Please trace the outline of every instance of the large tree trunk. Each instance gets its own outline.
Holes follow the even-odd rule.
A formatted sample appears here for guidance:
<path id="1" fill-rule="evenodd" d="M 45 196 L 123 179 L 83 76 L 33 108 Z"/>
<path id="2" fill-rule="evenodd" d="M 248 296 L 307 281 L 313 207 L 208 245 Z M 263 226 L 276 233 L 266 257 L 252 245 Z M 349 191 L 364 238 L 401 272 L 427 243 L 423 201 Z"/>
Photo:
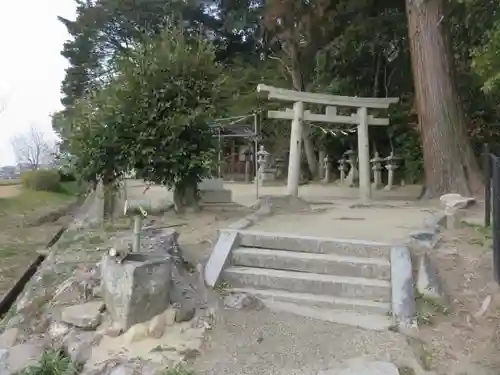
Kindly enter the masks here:
<path id="1" fill-rule="evenodd" d="M 422 137 L 426 183 L 424 197 L 431 198 L 447 193 L 454 192 L 469 196 L 478 192 L 482 184 L 478 166 L 466 133 L 466 117 L 460 102 L 456 85 L 451 45 L 446 28 L 447 21 L 445 11 L 446 0 L 406 0 L 415 90 L 420 129 Z"/>
<path id="2" fill-rule="evenodd" d="M 314 146 L 310 136 L 310 126 L 308 122 L 303 122 L 303 132 L 302 137 L 303 141 L 303 145 L 309 169 L 311 176 L 316 176 L 317 170 L 317 161 L 316 156 L 314 150 Z M 305 91 L 305 83 L 299 66 L 296 63 L 292 70 L 292 80 L 295 90 L 300 91 Z M 298 57 L 294 58 L 298 60 Z"/>

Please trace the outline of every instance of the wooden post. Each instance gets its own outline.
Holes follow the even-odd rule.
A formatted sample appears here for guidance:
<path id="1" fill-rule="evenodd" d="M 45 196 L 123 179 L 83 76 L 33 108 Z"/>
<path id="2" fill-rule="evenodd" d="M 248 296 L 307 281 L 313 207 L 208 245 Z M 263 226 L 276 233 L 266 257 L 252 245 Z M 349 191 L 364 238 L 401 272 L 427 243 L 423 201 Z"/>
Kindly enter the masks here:
<path id="1" fill-rule="evenodd" d="M 371 199 L 370 167 L 369 140 L 367 107 L 358 108 L 358 119 L 359 121 L 357 129 L 358 141 L 359 175 L 359 179 L 360 197 L 363 201 L 367 201 Z"/>
<path id="2" fill-rule="evenodd" d="M 301 155 L 301 150 L 303 126 L 304 108 L 304 103 L 299 101 L 294 103 L 293 108 L 294 116 L 291 127 L 290 148 L 289 164 L 288 169 L 287 194 L 298 198 L 298 189 L 300 177 Z"/>

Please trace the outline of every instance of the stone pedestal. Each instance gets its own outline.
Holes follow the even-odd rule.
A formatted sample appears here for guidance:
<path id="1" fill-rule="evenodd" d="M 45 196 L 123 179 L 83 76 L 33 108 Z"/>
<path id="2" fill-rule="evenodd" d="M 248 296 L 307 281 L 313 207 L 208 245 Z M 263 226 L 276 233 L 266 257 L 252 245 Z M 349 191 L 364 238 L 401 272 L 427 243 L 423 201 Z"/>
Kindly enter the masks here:
<path id="1" fill-rule="evenodd" d="M 224 189 L 224 181 L 220 178 L 213 178 L 204 180 L 198 184 L 198 187 L 200 195 L 201 203 L 228 203 L 232 202 L 232 191 L 230 190 Z"/>
<path id="2" fill-rule="evenodd" d="M 108 255 L 104 256 L 101 263 L 102 290 L 106 308 L 115 324 L 125 331 L 135 324 L 147 321 L 166 310 L 170 304 L 171 259 L 169 255 L 145 253 L 134 253 L 126 256 L 121 263 Z"/>
<path id="3" fill-rule="evenodd" d="M 325 183 L 329 183 L 331 180 L 331 162 L 328 156 L 325 156 L 323 160 L 323 169 L 324 171 L 323 176 L 324 174 L 323 182 Z"/>
<path id="4" fill-rule="evenodd" d="M 245 181 L 246 183 L 250 183 L 252 180 L 251 163 L 253 155 L 253 154 L 250 149 L 248 149 L 244 152 L 245 160 Z"/>
<path id="5" fill-rule="evenodd" d="M 375 152 L 375 154 L 374 158 L 370 160 L 371 164 L 372 164 L 373 178 L 373 187 L 376 189 L 380 189 L 383 187 L 382 176 L 383 164 L 382 166 L 383 159 L 380 157 L 378 152 Z"/>
<path id="6" fill-rule="evenodd" d="M 261 145 L 259 151 L 257 152 L 258 160 L 257 160 L 259 168 L 258 171 L 258 179 L 257 183 L 261 186 L 269 186 L 275 185 L 274 181 L 276 180 L 277 168 L 271 168 L 270 158 L 271 154 L 265 150 L 263 145 Z"/>
<path id="7" fill-rule="evenodd" d="M 347 163 L 344 157 L 342 157 L 339 161 L 338 163 L 339 165 L 338 169 L 340 173 L 340 184 L 345 184 L 346 180 L 347 165 L 345 164 Z"/>
<path id="8" fill-rule="evenodd" d="M 352 150 L 349 150 L 344 154 L 347 158 L 347 163 L 350 165 L 350 169 L 348 174 L 346 178 L 346 181 L 349 187 L 354 187 L 358 186 L 359 182 L 359 174 L 357 164 L 357 156 L 356 152 Z"/>
<path id="9" fill-rule="evenodd" d="M 387 169 L 388 173 L 388 182 L 384 189 L 385 190 L 392 190 L 394 187 L 394 173 L 398 168 L 398 164 L 397 164 L 400 159 L 399 157 L 395 156 L 394 155 L 392 151 L 389 156 L 385 158 L 386 164 L 385 168 Z"/>

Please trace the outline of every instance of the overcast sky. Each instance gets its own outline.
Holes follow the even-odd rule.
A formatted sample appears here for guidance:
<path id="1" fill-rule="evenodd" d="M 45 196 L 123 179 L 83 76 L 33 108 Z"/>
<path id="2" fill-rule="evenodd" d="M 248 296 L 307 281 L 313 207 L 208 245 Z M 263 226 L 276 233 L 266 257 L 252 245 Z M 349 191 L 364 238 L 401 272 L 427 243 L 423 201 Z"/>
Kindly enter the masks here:
<path id="1" fill-rule="evenodd" d="M 32 124 L 38 127 L 49 137 L 54 138 L 51 128 L 50 114 L 61 108 L 60 99 L 60 84 L 65 75 L 66 61 L 60 54 L 63 43 L 69 38 L 65 28 L 57 19 L 58 15 L 74 20 L 76 6 L 74 0 L 0 0 L 0 108 L 5 107 L 0 114 L 0 165 L 11 165 L 15 163 L 10 140 L 14 135 L 26 133 Z"/>

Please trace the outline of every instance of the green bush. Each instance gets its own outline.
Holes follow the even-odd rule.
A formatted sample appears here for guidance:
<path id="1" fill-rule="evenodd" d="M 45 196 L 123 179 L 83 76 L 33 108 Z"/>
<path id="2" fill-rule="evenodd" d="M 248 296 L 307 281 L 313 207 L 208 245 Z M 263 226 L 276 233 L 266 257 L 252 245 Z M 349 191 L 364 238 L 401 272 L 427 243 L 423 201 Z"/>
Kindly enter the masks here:
<path id="1" fill-rule="evenodd" d="M 24 187 L 31 190 L 42 191 L 52 191 L 56 192 L 61 190 L 61 177 L 57 170 L 34 170 L 32 171 L 24 172 L 21 177 L 21 180 Z"/>
<path id="2" fill-rule="evenodd" d="M 70 171 L 59 170 L 58 172 L 60 176 L 60 182 L 72 182 L 76 181 L 76 177 L 74 173 Z"/>

